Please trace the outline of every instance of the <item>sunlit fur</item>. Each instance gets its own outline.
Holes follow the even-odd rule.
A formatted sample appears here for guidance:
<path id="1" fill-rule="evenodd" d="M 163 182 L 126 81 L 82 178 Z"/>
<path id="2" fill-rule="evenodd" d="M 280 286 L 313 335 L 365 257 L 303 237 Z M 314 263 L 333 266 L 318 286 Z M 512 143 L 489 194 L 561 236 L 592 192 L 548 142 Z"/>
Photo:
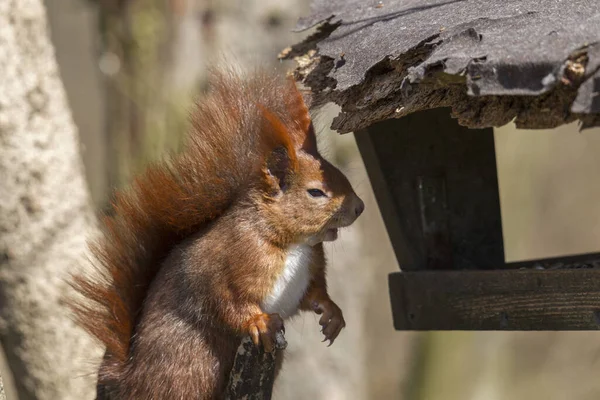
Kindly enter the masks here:
<path id="1" fill-rule="evenodd" d="M 284 130 L 292 139 L 294 148 L 288 156 L 290 162 L 280 178 L 269 173 L 267 164 L 265 173 L 268 186 L 266 193 L 261 192 L 253 199 L 260 211 L 273 229 L 272 241 L 281 241 L 282 245 L 309 241 L 316 242 L 322 241 L 328 230 L 348 226 L 357 218 L 356 210 L 364 208 L 362 202 L 354 192 L 347 178 L 335 167 L 321 156 L 317 149 L 315 133 L 311 122 L 304 119 L 308 112 L 302 103 L 302 112 L 295 116 L 293 112 L 287 114 L 296 122 L 286 125 L 274 119 L 274 115 L 268 115 L 269 130 Z M 309 196 L 308 189 L 321 189 L 327 196 L 316 198 Z M 298 109 L 298 103 L 291 103 L 289 109 Z M 285 182 L 282 189 L 282 177 Z M 293 85 L 292 92 L 297 91 Z M 298 93 L 294 98 L 300 98 Z"/>
<path id="2" fill-rule="evenodd" d="M 298 169 L 303 172 L 299 174 L 294 173 L 287 186 L 284 190 L 273 189 L 273 194 L 264 199 L 255 199 L 259 210 L 272 228 L 272 240 L 280 242 L 284 245 L 291 243 L 304 242 L 324 237 L 328 229 L 344 227 L 348 226 L 356 219 L 355 210 L 361 201 L 354 193 L 346 177 L 336 168 L 317 154 L 300 153 L 298 157 Z M 309 195 L 308 190 L 314 188 L 322 190 L 327 196 L 314 198 Z M 274 180 L 270 183 L 274 186 L 278 183 Z"/>
<path id="3" fill-rule="evenodd" d="M 350 225 L 365 208 L 343 174 L 319 155 L 309 114 L 294 83 L 269 74 L 259 73 L 245 77 L 227 71 L 212 75 L 212 91 L 194 110 L 186 150 L 154 166 L 136 178 L 131 188 L 116 195 L 113 215 L 102 220 L 104 236 L 92 246 L 96 257 L 96 274 L 74 277 L 73 285 L 84 298 L 71 303 L 80 324 L 106 346 L 106 355 L 99 371 L 99 387 L 118 399 L 213 399 L 222 397 L 240 338 L 257 327 L 267 336 L 272 333 L 277 318 L 265 314 L 261 306 L 284 272 L 290 248 L 296 245 L 309 246 L 306 257 L 298 267 L 309 270 L 310 280 L 297 309 L 322 312 L 329 317 L 323 324 L 324 335 L 333 342 L 345 324 L 341 311 L 327 293 L 322 240 L 332 240 L 332 229 Z M 316 188 L 326 193 L 326 197 L 311 197 L 306 190 Z"/>

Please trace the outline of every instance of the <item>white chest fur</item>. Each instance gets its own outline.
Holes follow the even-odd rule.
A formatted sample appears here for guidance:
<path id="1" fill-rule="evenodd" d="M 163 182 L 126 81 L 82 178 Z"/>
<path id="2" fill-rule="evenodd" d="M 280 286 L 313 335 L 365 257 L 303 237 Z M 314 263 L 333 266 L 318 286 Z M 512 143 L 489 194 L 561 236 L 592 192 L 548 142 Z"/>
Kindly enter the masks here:
<path id="1" fill-rule="evenodd" d="M 309 267 L 313 249 L 307 245 L 296 245 L 289 247 L 283 270 L 262 305 L 264 311 L 268 313 L 278 313 L 283 319 L 292 316 L 296 312 L 300 302 L 308 286 L 310 279 L 310 272 Z"/>

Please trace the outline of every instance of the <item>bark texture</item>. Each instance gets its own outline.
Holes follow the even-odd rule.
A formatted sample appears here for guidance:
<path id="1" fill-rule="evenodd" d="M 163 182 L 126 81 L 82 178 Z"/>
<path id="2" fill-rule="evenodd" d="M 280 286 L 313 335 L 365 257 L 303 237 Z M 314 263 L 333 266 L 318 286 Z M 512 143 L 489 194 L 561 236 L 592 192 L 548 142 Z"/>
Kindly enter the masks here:
<path id="1" fill-rule="evenodd" d="M 285 340 L 283 331 L 279 331 L 276 335 L 275 352 L 271 353 L 265 352 L 262 347 L 254 345 L 250 336 L 246 336 L 241 342 L 238 348 L 233 367 L 230 374 L 226 397 L 229 400 L 241 399 L 252 400 L 271 400 L 274 382 L 276 372 L 277 358 L 282 356 L 281 352 L 286 348 L 287 344 Z"/>
<path id="2" fill-rule="evenodd" d="M 93 232 L 93 217 L 79 153 L 78 135 L 70 114 L 51 43 L 48 38 L 45 10 L 41 0 L 0 0 L 0 158 L 0 316 L 0 339 L 14 377 L 19 399 L 84 399 L 93 397 L 93 361 L 98 349 L 87 335 L 74 325 L 62 303 L 62 298 L 68 292 L 67 275 L 84 264 L 86 234 Z"/>

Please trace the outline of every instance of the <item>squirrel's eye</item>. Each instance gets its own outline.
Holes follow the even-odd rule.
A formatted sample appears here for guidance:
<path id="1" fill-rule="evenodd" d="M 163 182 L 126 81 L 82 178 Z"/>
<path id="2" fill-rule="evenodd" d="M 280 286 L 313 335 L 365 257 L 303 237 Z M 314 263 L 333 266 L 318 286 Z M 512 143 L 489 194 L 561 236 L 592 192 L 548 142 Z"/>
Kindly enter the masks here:
<path id="1" fill-rule="evenodd" d="M 325 197 L 327 196 L 322 190 L 318 189 L 307 189 L 308 193 L 313 197 Z"/>

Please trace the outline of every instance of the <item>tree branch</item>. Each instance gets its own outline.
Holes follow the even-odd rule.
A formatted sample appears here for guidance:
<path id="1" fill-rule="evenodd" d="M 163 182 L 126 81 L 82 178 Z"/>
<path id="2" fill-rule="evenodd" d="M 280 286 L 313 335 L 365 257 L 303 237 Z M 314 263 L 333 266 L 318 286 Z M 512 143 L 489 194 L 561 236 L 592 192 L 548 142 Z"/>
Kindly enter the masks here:
<path id="1" fill-rule="evenodd" d="M 276 335 L 276 350 L 272 353 L 266 353 L 261 346 L 255 346 L 249 336 L 245 337 L 242 341 L 238 349 L 230 375 L 227 391 L 227 400 L 233 400 L 243 398 L 249 400 L 270 400 L 274 383 L 277 358 L 287 345 L 283 331 L 278 331 Z"/>

